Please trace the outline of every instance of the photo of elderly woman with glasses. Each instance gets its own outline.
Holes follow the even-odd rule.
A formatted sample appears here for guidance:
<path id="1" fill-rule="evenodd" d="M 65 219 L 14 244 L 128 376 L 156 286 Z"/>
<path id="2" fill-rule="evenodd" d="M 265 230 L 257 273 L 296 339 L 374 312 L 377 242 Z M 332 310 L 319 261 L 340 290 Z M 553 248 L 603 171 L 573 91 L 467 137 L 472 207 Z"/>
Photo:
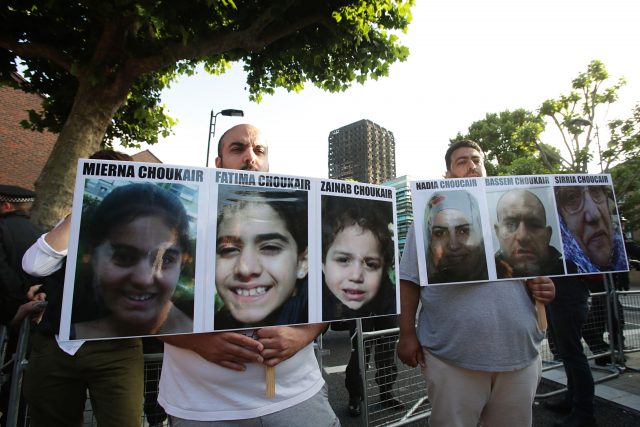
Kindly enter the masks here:
<path id="1" fill-rule="evenodd" d="M 608 185 L 592 185 L 588 186 L 571 186 L 555 187 L 555 194 L 556 204 L 560 218 L 560 226 L 564 252 L 568 273 L 586 273 L 604 271 L 619 271 L 628 269 L 621 230 L 617 218 L 617 213 L 611 189 Z"/>

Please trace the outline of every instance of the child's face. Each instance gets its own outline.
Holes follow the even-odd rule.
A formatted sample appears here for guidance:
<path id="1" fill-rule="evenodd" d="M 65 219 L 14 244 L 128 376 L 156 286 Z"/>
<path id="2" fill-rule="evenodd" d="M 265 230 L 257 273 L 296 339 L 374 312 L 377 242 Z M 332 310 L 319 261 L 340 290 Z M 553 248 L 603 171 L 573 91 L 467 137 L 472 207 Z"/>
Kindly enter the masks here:
<path id="1" fill-rule="evenodd" d="M 218 227 L 215 280 L 218 293 L 233 317 L 240 322 L 247 324 L 260 322 L 289 299 L 295 291 L 296 281 L 305 277 L 307 273 L 307 255 L 306 250 L 299 256 L 296 242 L 278 213 L 266 203 L 250 203 L 239 209 L 229 208 Z"/>
<path id="2" fill-rule="evenodd" d="M 107 239 L 93 250 L 92 262 L 96 280 L 107 307 L 118 322 L 132 328 L 140 328 L 152 333 L 163 324 L 170 307 L 169 303 L 177 284 L 181 268 L 182 252 L 178 243 L 175 229 L 168 227 L 160 218 L 153 216 L 139 217 L 128 223 L 115 226 L 110 232 Z"/>
<path id="3" fill-rule="evenodd" d="M 370 301 L 377 295 L 382 279 L 384 263 L 380 244 L 371 231 L 363 229 L 355 224 L 345 228 L 337 234 L 332 244 L 328 249 L 323 267 L 326 284 L 330 291 L 345 305 L 351 309 L 357 310 Z"/>

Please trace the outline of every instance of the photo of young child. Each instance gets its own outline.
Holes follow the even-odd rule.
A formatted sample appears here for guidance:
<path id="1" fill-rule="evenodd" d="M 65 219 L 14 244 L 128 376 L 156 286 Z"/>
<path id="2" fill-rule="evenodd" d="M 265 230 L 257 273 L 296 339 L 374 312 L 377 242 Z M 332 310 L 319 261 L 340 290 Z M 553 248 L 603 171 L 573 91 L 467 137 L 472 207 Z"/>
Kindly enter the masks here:
<path id="1" fill-rule="evenodd" d="M 322 199 L 322 260 L 323 282 L 323 321 L 327 321 L 392 314 L 396 313 L 396 293 L 394 263 L 393 211 L 391 203 L 384 201 L 350 198 L 325 195 Z"/>
<path id="2" fill-rule="evenodd" d="M 307 193 L 303 191 L 280 191 L 221 185 L 219 189 L 216 245 L 215 282 L 217 291 L 214 330 L 249 328 L 263 326 L 304 323 L 308 322 L 308 285 L 307 281 L 308 265 L 307 245 L 308 235 Z"/>

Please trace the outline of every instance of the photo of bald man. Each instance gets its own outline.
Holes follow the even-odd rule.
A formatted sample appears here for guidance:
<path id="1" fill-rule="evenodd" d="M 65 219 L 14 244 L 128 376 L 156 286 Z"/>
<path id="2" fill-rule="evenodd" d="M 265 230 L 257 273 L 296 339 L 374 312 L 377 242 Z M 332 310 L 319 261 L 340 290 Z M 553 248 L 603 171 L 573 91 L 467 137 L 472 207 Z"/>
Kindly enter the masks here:
<path id="1" fill-rule="evenodd" d="M 562 255 L 558 249 L 550 244 L 553 233 L 553 229 L 547 221 L 547 211 L 541 199 L 534 192 L 527 189 L 512 189 L 501 194 L 496 205 L 496 221 L 494 229 L 500 247 L 495 251 L 495 264 L 498 278 L 505 278 L 561 275 L 565 274 Z M 550 214 L 554 213 L 552 208 Z"/>

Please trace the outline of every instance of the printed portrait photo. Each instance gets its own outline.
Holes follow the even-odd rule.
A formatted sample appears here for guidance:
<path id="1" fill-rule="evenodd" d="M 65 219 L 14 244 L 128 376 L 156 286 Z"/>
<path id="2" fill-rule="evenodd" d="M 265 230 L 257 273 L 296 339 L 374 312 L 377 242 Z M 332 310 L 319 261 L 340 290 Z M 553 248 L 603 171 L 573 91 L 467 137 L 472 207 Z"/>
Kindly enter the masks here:
<path id="1" fill-rule="evenodd" d="M 327 321 L 392 314 L 397 313 L 396 300 L 395 248 L 393 230 L 393 206 L 391 202 L 375 200 L 323 195 L 321 200 L 322 224 L 322 306 L 323 320 Z"/>
<path id="2" fill-rule="evenodd" d="M 282 191 L 242 186 L 220 185 L 218 191 L 218 210 L 216 231 L 215 280 L 216 291 L 214 325 L 215 330 L 248 328 L 263 326 L 308 323 L 308 194 L 304 191 Z"/>
<path id="3" fill-rule="evenodd" d="M 591 185 L 587 186 L 561 186 L 555 187 L 555 196 L 560 222 L 562 239 L 566 263 L 567 273 L 587 273 L 605 271 L 620 271 L 628 269 L 624 248 L 623 238 L 611 187 L 607 185 Z"/>
<path id="4" fill-rule="evenodd" d="M 424 236 L 425 252 L 427 259 L 428 284 L 436 284 L 488 280 L 488 274 L 481 218 L 477 199 L 466 190 L 452 190 L 433 193 L 425 207 L 424 218 Z"/>
<path id="5" fill-rule="evenodd" d="M 564 265 L 560 240 L 560 233 L 557 227 L 557 216 L 553 203 L 553 189 L 548 186 L 528 189 L 520 188 L 514 188 L 504 191 L 488 192 L 487 196 L 492 220 L 494 254 L 497 278 L 522 278 L 540 276 L 564 275 Z"/>
<path id="6" fill-rule="evenodd" d="M 198 189 L 187 185 L 167 183 L 156 184 L 87 179 L 85 183 L 78 248 L 70 335 L 70 339 L 84 339 L 186 333 L 193 331 L 193 308 L 195 232 Z"/>

